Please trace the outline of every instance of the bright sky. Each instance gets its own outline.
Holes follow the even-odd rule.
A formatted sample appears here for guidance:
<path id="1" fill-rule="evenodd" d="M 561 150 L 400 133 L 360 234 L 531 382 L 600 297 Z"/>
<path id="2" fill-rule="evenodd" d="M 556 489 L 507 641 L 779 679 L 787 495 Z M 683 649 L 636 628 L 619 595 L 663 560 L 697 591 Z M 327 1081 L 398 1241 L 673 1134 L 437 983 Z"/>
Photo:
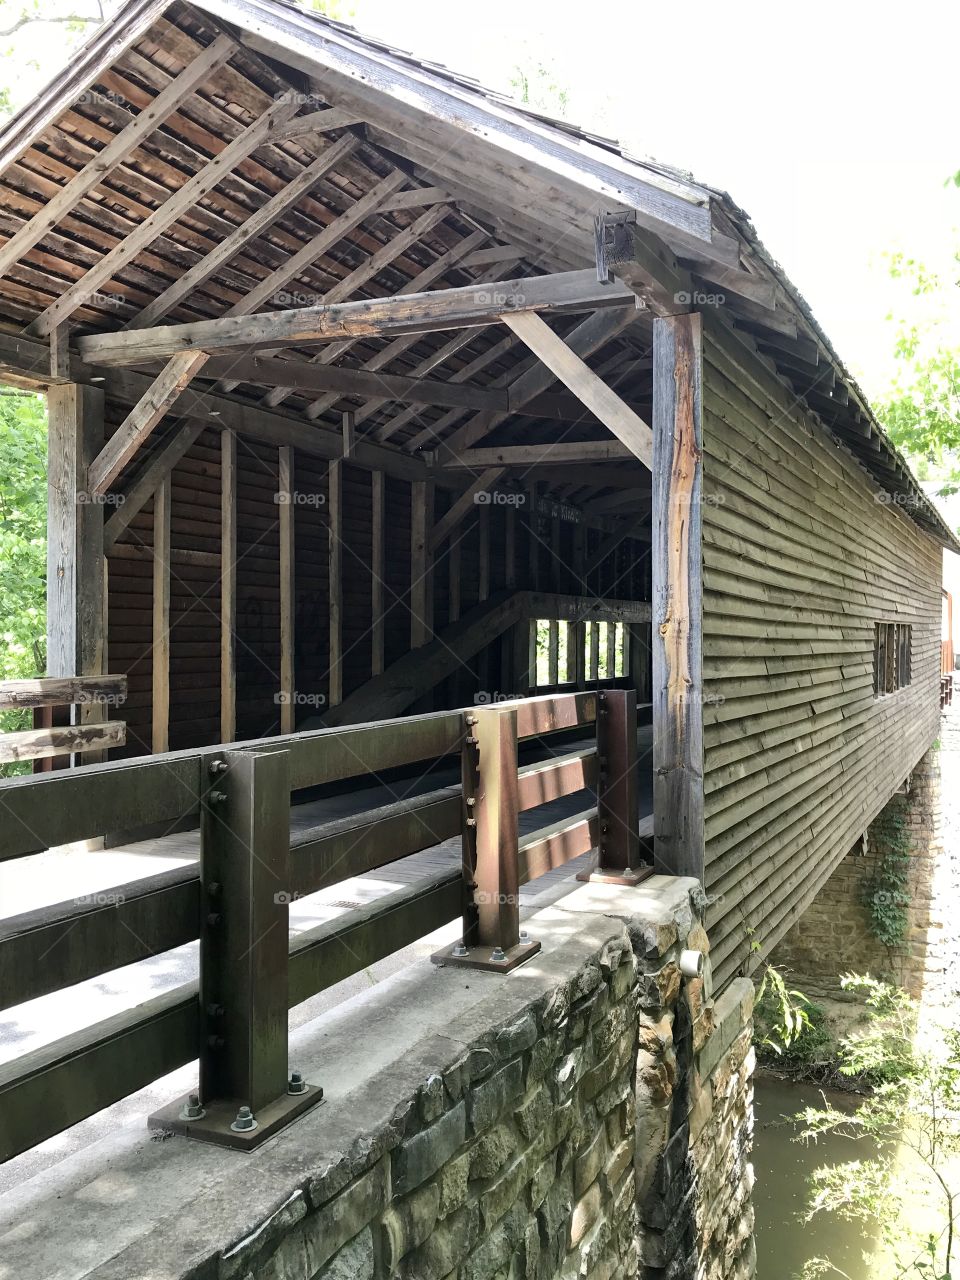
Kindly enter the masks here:
<path id="1" fill-rule="evenodd" d="M 735 6 L 692 0 L 683 5 L 617 4 L 594 8 L 551 0 L 485 0 L 481 6 L 453 6 L 449 0 L 342 0 L 337 13 L 361 29 L 507 91 L 517 68 L 545 67 L 549 79 L 567 92 L 569 119 L 622 140 L 630 149 L 691 170 L 698 179 L 726 189 L 752 217 L 762 239 L 806 297 L 842 357 L 875 396 L 886 387 L 894 332 L 886 314 L 907 315 L 914 304 L 884 266 L 883 253 L 899 248 L 957 277 L 951 254 L 960 241 L 960 190 L 943 184 L 960 166 L 957 51 L 960 46 L 960 4 L 932 0 L 892 3 L 812 0 L 788 6 L 745 0 Z M 20 43 L 14 64 L 0 71 L 0 83 L 13 83 L 15 100 L 24 100 L 38 88 L 38 78 L 25 63 L 41 56 L 46 79 L 63 53 L 62 31 L 45 25 Z M 66 0 L 45 0 L 58 9 Z"/>

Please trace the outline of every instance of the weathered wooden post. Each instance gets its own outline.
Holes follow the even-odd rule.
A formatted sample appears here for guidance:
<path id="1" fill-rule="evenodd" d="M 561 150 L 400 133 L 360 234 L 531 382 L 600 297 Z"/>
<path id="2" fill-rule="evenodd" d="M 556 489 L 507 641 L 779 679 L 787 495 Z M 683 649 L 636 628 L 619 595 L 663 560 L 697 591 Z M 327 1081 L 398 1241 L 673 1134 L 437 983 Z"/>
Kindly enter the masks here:
<path id="1" fill-rule="evenodd" d="M 287 751 L 228 751 L 210 764 L 210 785 L 203 798 L 201 828 L 200 1032 L 200 1094 L 192 1094 L 149 1118 L 152 1127 L 163 1127 L 221 1145 L 254 1147 L 322 1098 L 322 1089 L 288 1073 L 288 964 L 290 772 Z"/>
<path id="2" fill-rule="evenodd" d="M 539 949 L 540 943 L 520 939 L 519 906 L 519 795 L 516 709 L 481 706 L 465 715 L 466 730 L 462 752 L 464 881 L 467 890 L 461 942 L 433 955 L 434 961 L 507 972 Z"/>

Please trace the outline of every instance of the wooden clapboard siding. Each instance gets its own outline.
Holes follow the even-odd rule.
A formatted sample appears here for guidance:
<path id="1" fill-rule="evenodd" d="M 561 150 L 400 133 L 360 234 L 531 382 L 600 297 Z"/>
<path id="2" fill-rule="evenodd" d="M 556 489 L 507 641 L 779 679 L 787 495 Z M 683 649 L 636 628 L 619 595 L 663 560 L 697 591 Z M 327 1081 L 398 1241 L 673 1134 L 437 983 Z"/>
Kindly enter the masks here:
<path id="1" fill-rule="evenodd" d="M 706 871 L 715 972 L 721 984 L 738 971 L 752 969 L 797 918 L 936 736 L 938 720 L 941 548 L 896 507 L 876 497 L 876 485 L 815 421 L 799 411 L 792 396 L 745 345 L 706 325 L 704 390 L 703 627 Z M 913 625 L 913 683 L 882 700 L 873 698 L 874 622 L 885 618 Z"/>

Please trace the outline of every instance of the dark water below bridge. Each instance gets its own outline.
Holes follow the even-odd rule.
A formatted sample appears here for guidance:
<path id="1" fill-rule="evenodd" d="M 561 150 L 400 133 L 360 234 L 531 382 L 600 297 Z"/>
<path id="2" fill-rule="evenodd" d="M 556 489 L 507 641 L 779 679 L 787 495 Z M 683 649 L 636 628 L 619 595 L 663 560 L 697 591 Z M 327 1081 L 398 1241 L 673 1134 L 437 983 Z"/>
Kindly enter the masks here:
<path id="1" fill-rule="evenodd" d="M 850 1280 L 877 1280 L 877 1271 L 862 1255 L 871 1252 L 874 1243 L 861 1223 L 840 1221 L 834 1214 L 819 1214 L 810 1224 L 802 1221 L 808 1198 L 807 1181 L 814 1168 L 866 1157 L 864 1145 L 847 1138 L 831 1136 L 809 1145 L 793 1141 L 798 1128 L 789 1120 L 804 1107 L 822 1105 L 821 1089 L 813 1085 L 789 1083 L 761 1076 L 755 1080 L 754 1193 L 758 1263 L 757 1280 L 796 1280 L 806 1262 L 815 1257 L 826 1257 Z M 844 1110 L 855 1104 L 851 1095 L 827 1090 L 827 1101 Z"/>

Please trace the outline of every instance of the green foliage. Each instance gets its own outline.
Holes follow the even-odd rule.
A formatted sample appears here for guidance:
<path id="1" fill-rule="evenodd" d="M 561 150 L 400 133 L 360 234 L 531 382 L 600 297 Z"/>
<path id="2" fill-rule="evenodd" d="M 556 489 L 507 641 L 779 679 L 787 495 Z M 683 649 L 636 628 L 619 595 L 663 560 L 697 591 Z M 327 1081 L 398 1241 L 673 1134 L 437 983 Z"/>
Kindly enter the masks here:
<path id="1" fill-rule="evenodd" d="M 510 78 L 510 84 L 514 97 L 520 102 L 544 113 L 561 119 L 566 117 L 569 105 L 569 95 L 567 90 L 558 84 L 556 73 L 543 63 L 539 61 L 528 67 L 516 65 Z"/>
<path id="2" fill-rule="evenodd" d="M 895 370 L 889 392 L 877 405 L 878 416 L 895 443 L 906 452 L 914 463 L 922 461 L 927 475 L 941 480 L 940 494 L 956 493 L 960 487 L 960 347 L 956 342 L 956 265 L 960 260 L 960 253 L 954 253 L 953 262 L 943 272 L 935 271 L 917 259 L 898 252 L 889 258 L 891 276 L 905 282 L 917 302 L 913 309 L 916 319 L 898 321 L 894 350 Z M 950 182 L 960 185 L 955 174 Z"/>
<path id="3" fill-rule="evenodd" d="M 787 1058 L 804 1055 L 806 1051 L 804 1040 L 812 1031 L 811 1011 L 814 1007 L 802 993 L 789 987 L 780 971 L 768 964 L 764 969 L 763 976 L 757 991 L 754 1009 L 754 1041 L 760 1057 L 781 1059 L 781 1064 Z"/>
<path id="4" fill-rule="evenodd" d="M 0 581 L 0 679 L 17 679 L 43 674 L 45 667 L 46 487 L 46 426 L 45 403 L 40 395 L 0 393 Z M 0 732 L 29 727 L 29 712 L 0 712 Z M 22 772 L 26 765 L 3 766 L 0 772 Z"/>
<path id="5" fill-rule="evenodd" d="M 870 930 L 879 941 L 891 951 L 902 943 L 905 937 L 909 902 L 908 883 L 912 846 L 907 835 L 906 820 L 907 798 L 899 796 L 890 802 L 871 830 L 872 837 L 878 846 L 879 852 L 873 873 L 865 880 L 861 888 L 861 901 L 868 911 Z"/>
<path id="6" fill-rule="evenodd" d="M 866 996 L 867 1024 L 842 1040 L 842 1072 L 879 1081 L 855 1112 L 843 1111 L 828 1104 L 802 1111 L 800 1140 L 810 1142 L 830 1132 L 865 1141 L 876 1155 L 817 1169 L 812 1178 L 807 1220 L 826 1210 L 846 1219 L 873 1223 L 885 1250 L 897 1260 L 898 1275 L 933 1280 L 950 1280 L 960 1187 L 950 1180 L 956 1177 L 956 1159 L 960 1154 L 960 1027 L 946 1027 L 928 1043 L 917 1039 L 917 1004 L 903 991 L 869 977 L 845 975 L 843 985 Z M 937 1231 L 921 1233 L 912 1228 L 920 1201 L 934 1210 L 940 1225 Z M 817 1276 L 844 1275 L 823 1259 L 815 1259 L 804 1272 L 804 1280 Z M 909 1169 L 905 1167 L 904 1151 L 910 1155 Z"/>

